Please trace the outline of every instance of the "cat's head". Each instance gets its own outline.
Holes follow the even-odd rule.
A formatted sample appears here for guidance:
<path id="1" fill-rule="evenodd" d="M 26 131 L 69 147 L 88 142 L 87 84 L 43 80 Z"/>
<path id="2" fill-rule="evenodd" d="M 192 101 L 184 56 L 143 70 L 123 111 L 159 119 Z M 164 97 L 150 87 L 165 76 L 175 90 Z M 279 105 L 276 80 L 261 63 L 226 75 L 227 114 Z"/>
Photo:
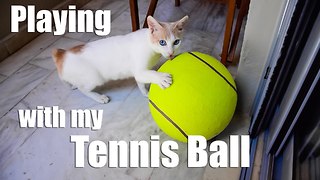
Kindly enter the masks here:
<path id="1" fill-rule="evenodd" d="M 172 59 L 176 54 L 179 47 L 181 43 L 183 31 L 183 27 L 186 22 L 188 18 L 188 16 L 186 16 L 179 20 L 175 22 L 159 22 L 152 17 L 153 16 L 148 16 L 147 21 L 150 34 L 150 40 L 153 48 L 156 52 L 160 53 L 166 58 Z"/>

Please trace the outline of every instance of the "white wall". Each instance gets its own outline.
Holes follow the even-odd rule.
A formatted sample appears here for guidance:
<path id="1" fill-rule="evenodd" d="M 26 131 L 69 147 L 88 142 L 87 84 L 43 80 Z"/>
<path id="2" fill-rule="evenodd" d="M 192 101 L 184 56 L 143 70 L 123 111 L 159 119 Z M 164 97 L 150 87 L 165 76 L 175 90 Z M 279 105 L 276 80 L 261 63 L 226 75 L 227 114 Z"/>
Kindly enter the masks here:
<path id="1" fill-rule="evenodd" d="M 248 16 L 244 37 L 236 80 L 239 91 L 239 103 L 238 107 L 241 112 L 246 113 L 250 113 L 257 89 L 262 75 L 264 75 L 264 67 L 266 63 L 273 41 L 276 36 L 276 33 L 278 29 L 287 0 L 251 0 Z"/>

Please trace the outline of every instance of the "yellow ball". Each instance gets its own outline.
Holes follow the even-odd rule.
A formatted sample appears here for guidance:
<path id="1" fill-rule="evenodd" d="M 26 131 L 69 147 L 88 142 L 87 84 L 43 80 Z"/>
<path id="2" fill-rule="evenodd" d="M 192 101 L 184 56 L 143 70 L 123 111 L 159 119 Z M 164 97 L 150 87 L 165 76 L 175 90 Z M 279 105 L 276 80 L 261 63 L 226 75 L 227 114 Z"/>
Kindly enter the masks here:
<path id="1" fill-rule="evenodd" d="M 151 113 L 155 121 L 162 131 L 174 139 L 184 142 L 187 142 L 188 135 L 202 135 L 208 140 L 214 137 L 224 130 L 231 120 L 235 110 L 237 101 L 237 92 L 236 85 L 231 75 L 224 65 L 211 56 L 197 52 L 186 52 L 163 64 L 158 71 L 171 74 L 173 79 L 173 83 L 168 89 L 161 89 L 157 84 L 151 84 L 149 95 L 149 105 Z"/>

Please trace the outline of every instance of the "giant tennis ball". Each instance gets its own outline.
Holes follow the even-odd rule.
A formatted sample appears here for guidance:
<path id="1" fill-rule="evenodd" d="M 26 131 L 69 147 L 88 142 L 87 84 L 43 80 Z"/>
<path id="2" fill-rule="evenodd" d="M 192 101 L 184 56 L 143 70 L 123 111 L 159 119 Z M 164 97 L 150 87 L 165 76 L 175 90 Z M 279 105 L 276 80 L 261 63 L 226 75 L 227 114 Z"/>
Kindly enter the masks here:
<path id="1" fill-rule="evenodd" d="M 231 75 L 224 65 L 214 58 L 205 54 L 197 52 L 187 52 L 180 55 L 162 65 L 158 71 L 171 74 L 173 79 L 173 83 L 168 89 L 161 89 L 157 84 L 151 84 L 149 95 L 149 105 L 151 113 L 155 121 L 162 131 L 173 138 L 186 143 L 188 135 L 202 135 L 208 140 L 214 137 L 224 130 L 231 120 L 235 110 L 237 101 L 237 92 L 236 85 Z"/>

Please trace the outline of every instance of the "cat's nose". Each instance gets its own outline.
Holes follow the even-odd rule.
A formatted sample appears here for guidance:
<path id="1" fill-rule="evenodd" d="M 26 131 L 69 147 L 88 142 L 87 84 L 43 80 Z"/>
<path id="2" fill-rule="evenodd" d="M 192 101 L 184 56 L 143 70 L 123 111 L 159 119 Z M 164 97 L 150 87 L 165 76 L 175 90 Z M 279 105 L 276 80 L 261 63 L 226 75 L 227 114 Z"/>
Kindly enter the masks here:
<path id="1" fill-rule="evenodd" d="M 174 55 L 172 54 L 169 55 L 170 60 L 172 60 L 174 57 Z"/>

